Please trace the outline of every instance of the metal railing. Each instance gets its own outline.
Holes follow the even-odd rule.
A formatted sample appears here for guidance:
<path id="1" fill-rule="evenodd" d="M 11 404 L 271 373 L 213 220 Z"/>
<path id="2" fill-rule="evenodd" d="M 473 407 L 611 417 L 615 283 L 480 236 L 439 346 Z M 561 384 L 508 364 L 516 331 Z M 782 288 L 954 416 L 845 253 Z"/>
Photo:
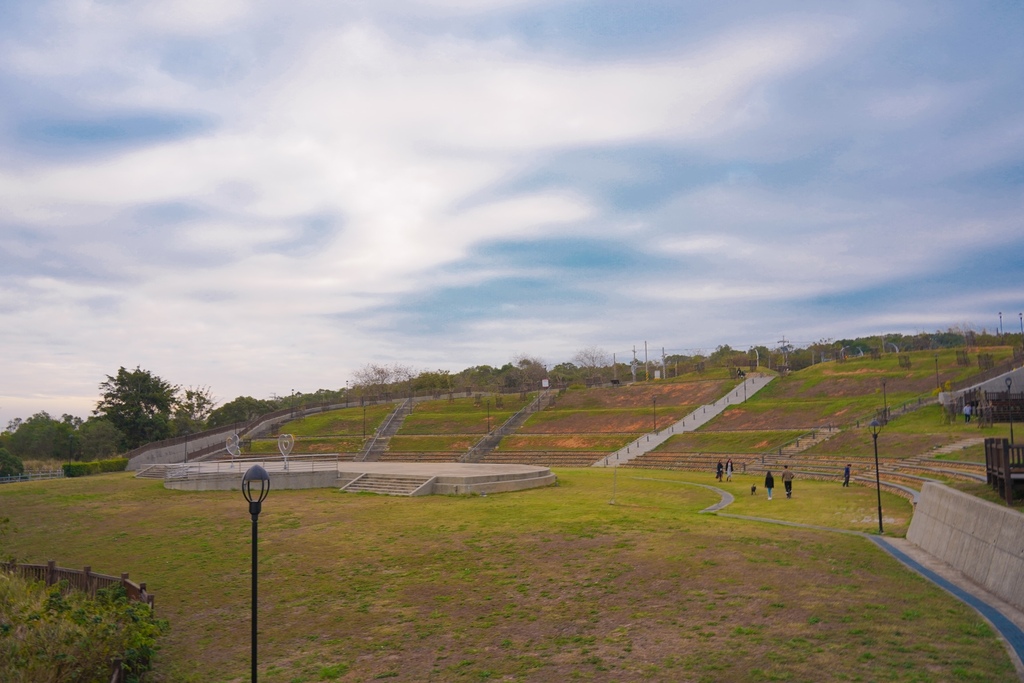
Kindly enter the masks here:
<path id="1" fill-rule="evenodd" d="M 57 470 L 28 472 L 18 475 L 0 476 L 0 484 L 39 480 L 53 479 L 58 478 L 63 478 L 64 474 L 62 469 Z"/>

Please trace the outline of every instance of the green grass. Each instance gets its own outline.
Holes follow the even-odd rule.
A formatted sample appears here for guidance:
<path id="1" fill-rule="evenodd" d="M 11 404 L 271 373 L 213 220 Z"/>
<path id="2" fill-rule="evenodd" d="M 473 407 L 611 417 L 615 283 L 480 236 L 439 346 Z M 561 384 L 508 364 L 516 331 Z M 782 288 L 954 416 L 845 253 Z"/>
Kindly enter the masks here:
<path id="1" fill-rule="evenodd" d="M 296 440 L 292 453 L 296 455 L 312 453 L 347 453 L 360 451 L 364 444 L 364 440 L 360 437 L 301 437 Z M 279 454 L 279 450 L 277 438 L 270 438 L 266 439 L 253 439 L 247 452 L 253 454 Z"/>
<path id="2" fill-rule="evenodd" d="M 446 451 L 459 452 L 465 452 L 477 443 L 481 435 L 440 435 L 418 436 L 405 436 L 399 435 L 391 438 L 388 449 L 393 452 L 442 452 Z"/>
<path id="3" fill-rule="evenodd" d="M 673 436 L 655 451 L 659 452 L 711 452 L 738 453 L 763 452 L 776 449 L 804 434 L 805 430 L 781 430 L 777 431 L 708 432 L 701 431 L 678 434 Z"/>
<path id="4" fill-rule="evenodd" d="M 515 434 L 504 438 L 501 442 L 498 450 L 503 452 L 522 451 L 615 451 L 623 447 L 632 440 L 633 436 L 629 434 L 611 435 L 576 434 L 542 435 L 530 434 Z"/>
<path id="5" fill-rule="evenodd" d="M 561 485 L 511 494 L 471 497 L 398 498 L 338 493 L 334 490 L 272 490 L 260 518 L 260 679 L 269 683 L 328 680 L 363 681 L 391 678 L 410 681 L 721 680 L 821 680 L 823 672 L 840 672 L 849 681 L 955 680 L 966 675 L 989 682 L 1018 680 L 1002 644 L 974 612 L 859 537 L 696 513 L 717 500 L 716 493 L 680 482 L 710 482 L 710 475 L 583 469 L 557 471 Z M 172 622 L 150 682 L 234 682 L 248 679 L 250 520 L 239 492 L 194 493 L 164 490 L 160 483 L 112 473 L 88 478 L 8 485 L 0 488 L 0 508 L 17 530 L 4 538 L 4 550 L 22 559 L 117 573 L 125 570 L 155 593 L 158 614 Z M 870 491 L 797 479 L 794 500 L 750 498 L 748 482 L 739 477 L 726 487 L 738 495 L 733 512 L 860 529 L 873 511 Z M 906 502 L 884 497 L 886 516 L 909 515 Z"/>
<path id="6" fill-rule="evenodd" d="M 364 423 L 364 412 L 362 407 L 352 407 L 313 415 L 288 422 L 280 427 L 279 432 L 297 437 L 312 437 L 329 435 L 362 436 Z M 365 416 L 365 430 L 368 435 L 372 433 L 394 409 L 393 404 L 366 405 Z"/>

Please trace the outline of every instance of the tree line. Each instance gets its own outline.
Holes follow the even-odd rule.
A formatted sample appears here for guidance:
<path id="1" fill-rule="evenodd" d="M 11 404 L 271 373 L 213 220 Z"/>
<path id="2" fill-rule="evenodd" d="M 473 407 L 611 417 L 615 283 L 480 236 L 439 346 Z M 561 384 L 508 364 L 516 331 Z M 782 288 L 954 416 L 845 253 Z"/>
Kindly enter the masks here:
<path id="1" fill-rule="evenodd" d="M 99 384 L 100 398 L 92 415 L 85 420 L 65 413 L 58 419 L 43 411 L 24 420 L 14 418 L 0 435 L 0 476 L 18 473 L 23 460 L 54 460 L 63 461 L 103 459 L 155 441 L 250 420 L 278 409 L 316 403 L 331 403 L 393 395 L 433 394 L 467 391 L 522 391 L 536 389 L 545 378 L 557 385 L 603 383 L 617 378 L 622 381 L 654 379 L 656 370 L 665 378 L 722 367 L 745 368 L 754 363 L 773 369 L 783 366 L 795 371 L 819 362 L 880 351 L 907 351 L 969 346 L 989 346 L 1013 343 L 1021 337 L 960 328 L 913 335 L 891 334 L 840 340 L 825 339 L 803 344 L 781 342 L 775 347 L 756 346 L 744 351 L 722 344 L 710 353 L 672 354 L 642 361 L 633 358 L 619 359 L 595 345 L 578 350 L 571 360 L 549 367 L 540 359 L 520 354 L 502 366 L 478 365 L 454 373 L 447 370 L 417 371 L 402 364 L 367 364 L 353 373 L 353 380 L 343 388 L 259 399 L 243 395 L 219 406 L 208 387 L 181 387 L 137 366 L 133 371 L 122 367 Z"/>

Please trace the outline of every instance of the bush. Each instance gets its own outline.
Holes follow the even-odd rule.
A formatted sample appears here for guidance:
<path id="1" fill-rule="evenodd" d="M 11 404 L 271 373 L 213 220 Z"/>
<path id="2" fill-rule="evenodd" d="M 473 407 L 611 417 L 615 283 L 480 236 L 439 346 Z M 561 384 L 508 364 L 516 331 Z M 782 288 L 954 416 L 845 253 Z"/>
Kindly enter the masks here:
<path id="1" fill-rule="evenodd" d="M 16 476 L 24 473 L 24 466 L 20 458 L 10 453 L 6 448 L 0 447 L 0 476 Z"/>
<path id="2" fill-rule="evenodd" d="M 98 591 L 96 600 L 76 591 L 68 592 L 66 581 L 48 588 L 41 583 L 34 583 L 0 571 L 0 665 L 7 683 L 26 683 L 32 681 L 57 681 L 73 683 L 110 680 L 112 659 L 121 656 L 128 681 L 140 681 L 140 675 L 150 668 L 150 660 L 156 649 L 156 639 L 167 627 L 167 623 L 154 617 L 148 605 L 128 599 L 120 585 Z"/>
<path id="3" fill-rule="evenodd" d="M 86 462 L 76 462 L 64 464 L 62 467 L 65 477 L 78 477 L 107 472 L 125 471 L 128 461 L 126 458 L 116 458 L 105 460 Z"/>

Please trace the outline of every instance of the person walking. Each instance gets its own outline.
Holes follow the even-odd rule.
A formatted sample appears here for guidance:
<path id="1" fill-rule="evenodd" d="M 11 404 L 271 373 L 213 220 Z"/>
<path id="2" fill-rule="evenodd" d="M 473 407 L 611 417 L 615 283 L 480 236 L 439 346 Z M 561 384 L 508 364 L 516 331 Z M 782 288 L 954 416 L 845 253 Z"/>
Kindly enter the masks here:
<path id="1" fill-rule="evenodd" d="M 963 409 L 964 421 L 966 423 L 968 423 L 971 421 L 972 409 L 972 404 L 966 401 Z"/>
<path id="2" fill-rule="evenodd" d="M 770 470 L 766 472 L 764 485 L 767 491 L 767 496 L 768 500 L 772 500 L 772 494 L 774 486 L 774 479 Z"/>
<path id="3" fill-rule="evenodd" d="M 794 477 L 794 473 L 788 469 L 788 465 L 784 465 L 784 471 L 782 477 L 786 493 L 787 498 L 792 498 L 792 482 Z"/>
<path id="4" fill-rule="evenodd" d="M 730 457 L 727 461 L 725 468 L 726 476 L 726 480 L 731 482 L 731 478 L 733 473 L 733 463 Z"/>
<path id="5" fill-rule="evenodd" d="M 844 474 L 843 487 L 849 487 L 849 484 L 851 472 L 851 466 L 848 462 L 844 470 Z"/>
<path id="6" fill-rule="evenodd" d="M 723 464 L 720 459 L 717 464 L 716 473 L 716 481 L 722 481 L 723 477 L 723 472 L 724 468 Z"/>

